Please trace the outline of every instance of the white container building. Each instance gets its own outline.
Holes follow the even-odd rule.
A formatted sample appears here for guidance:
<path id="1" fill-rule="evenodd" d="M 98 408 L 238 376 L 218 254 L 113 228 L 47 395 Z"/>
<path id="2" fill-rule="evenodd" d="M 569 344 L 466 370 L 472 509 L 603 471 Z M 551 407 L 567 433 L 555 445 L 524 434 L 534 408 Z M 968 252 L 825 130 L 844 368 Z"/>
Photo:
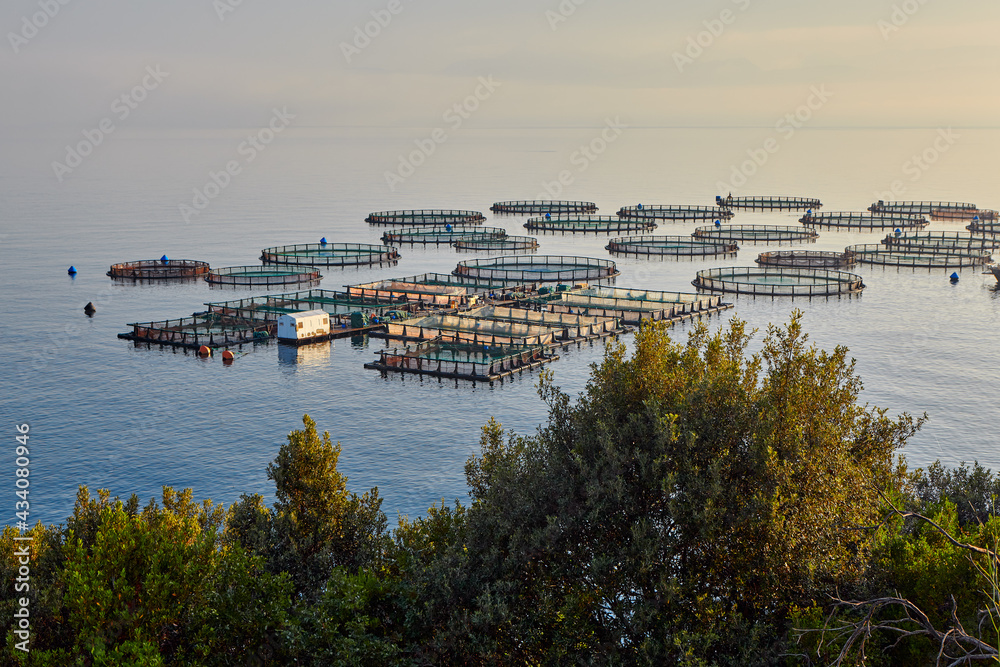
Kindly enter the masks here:
<path id="1" fill-rule="evenodd" d="M 326 311 L 319 309 L 317 310 L 304 311 L 280 315 L 278 319 L 277 328 L 277 339 L 287 341 L 304 341 L 330 334 L 330 316 Z"/>

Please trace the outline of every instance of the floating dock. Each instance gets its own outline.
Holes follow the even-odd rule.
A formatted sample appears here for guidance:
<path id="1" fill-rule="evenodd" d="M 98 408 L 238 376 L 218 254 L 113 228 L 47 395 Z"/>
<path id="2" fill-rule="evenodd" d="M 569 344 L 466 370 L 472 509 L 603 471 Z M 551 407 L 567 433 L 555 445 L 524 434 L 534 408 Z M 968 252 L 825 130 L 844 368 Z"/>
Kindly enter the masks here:
<path id="1" fill-rule="evenodd" d="M 263 266 L 237 266 L 212 269 L 205 276 L 206 281 L 214 285 L 235 286 L 267 286 L 286 285 L 307 282 L 317 282 L 323 278 L 318 268 L 307 266 L 298 266 L 286 269 Z"/>
<path id="2" fill-rule="evenodd" d="M 963 219 L 965 215 L 970 219 L 978 212 L 976 204 L 961 202 L 919 201 L 892 201 L 888 202 L 881 200 L 869 206 L 868 211 L 875 213 L 888 213 L 926 216 L 934 220 L 947 219 Z"/>
<path id="3" fill-rule="evenodd" d="M 640 324 L 645 321 L 658 321 L 677 322 L 711 315 L 732 308 L 731 304 L 722 303 L 721 297 L 691 293 L 667 292 L 596 286 L 570 290 L 559 290 L 520 301 L 519 305 L 526 308 L 540 309 L 560 313 L 583 313 L 588 315 L 619 318 L 623 324 L 631 326 Z"/>
<path id="4" fill-rule="evenodd" d="M 915 246 L 931 248 L 950 248 L 972 250 L 995 250 L 1000 248 L 1000 239 L 989 236 L 977 236 L 970 233 L 954 232 L 930 232 L 918 234 L 889 234 L 882 240 L 882 244 L 888 247 L 906 247 Z"/>
<path id="5" fill-rule="evenodd" d="M 730 210 L 736 209 L 761 211 L 765 210 L 798 210 L 817 209 L 822 206 L 821 201 L 815 198 L 776 196 L 768 196 L 728 197 L 716 196 L 716 206 Z"/>
<path id="6" fill-rule="evenodd" d="M 896 213 L 879 214 L 860 212 L 833 212 L 815 213 L 809 212 L 799 220 L 803 225 L 813 227 L 842 228 L 863 230 L 879 230 L 888 228 L 913 229 L 922 229 L 929 225 L 928 220 L 921 215 Z"/>
<path id="7" fill-rule="evenodd" d="M 796 226 L 766 225 L 729 225 L 725 226 L 706 226 L 697 228 L 693 234 L 697 238 L 755 243 L 772 242 L 806 242 L 815 240 L 819 235 L 816 231 L 808 228 Z"/>
<path id="8" fill-rule="evenodd" d="M 492 212 L 502 214 L 519 214 L 538 215 L 548 213 L 552 214 L 563 213 L 592 213 L 598 211 L 597 206 L 594 202 L 554 200 L 513 200 L 494 203 L 490 208 Z"/>
<path id="9" fill-rule="evenodd" d="M 859 294 L 865 287 L 860 276 L 835 270 L 767 267 L 727 267 L 699 271 L 696 278 L 692 283 L 700 290 L 772 297 L 825 297 Z"/>
<path id="10" fill-rule="evenodd" d="M 775 251 L 760 253 L 755 261 L 758 265 L 767 266 L 801 268 L 833 269 L 849 267 L 855 264 L 854 253 L 846 252 L 801 250 L 790 250 L 786 251 Z"/>
<path id="11" fill-rule="evenodd" d="M 684 257 L 703 256 L 712 256 L 734 254 L 739 250 L 739 246 L 733 242 L 701 239 L 690 236 L 638 236 L 634 237 L 624 237 L 611 240 L 606 247 L 611 253 L 630 255 L 647 255 Z"/>
<path id="12" fill-rule="evenodd" d="M 531 370 L 558 359 L 558 355 L 549 353 L 541 346 L 518 346 L 496 347 L 449 342 L 436 338 L 403 348 L 389 348 L 380 350 L 378 359 L 374 362 L 365 364 L 365 368 L 389 372 L 413 373 L 437 377 L 472 381 L 493 382 L 527 370 Z"/>
<path id="13" fill-rule="evenodd" d="M 707 206 L 665 205 L 640 205 L 623 207 L 616 213 L 619 217 L 627 219 L 647 219 L 671 221 L 684 221 L 721 219 L 726 220 L 731 219 L 735 214 L 730 210 Z"/>
<path id="14" fill-rule="evenodd" d="M 400 228 L 385 232 L 381 238 L 384 244 L 412 244 L 451 244 L 461 240 L 503 240 L 507 234 L 505 230 L 501 228 L 459 224 L 453 225 L 448 225 L 433 225 L 409 228 Z"/>
<path id="15" fill-rule="evenodd" d="M 185 259 L 162 259 L 140 260 L 120 263 L 112 265 L 106 275 L 114 279 L 149 280 L 178 280 L 199 278 L 205 276 L 211 268 L 207 262 Z"/>
<path id="16" fill-rule="evenodd" d="M 613 261 L 593 258 L 565 256 L 506 256 L 492 259 L 470 260 L 460 262 L 453 273 L 457 275 L 502 282 L 515 282 L 520 284 L 554 282 L 601 281 L 614 279 L 619 273 Z"/>
<path id="17" fill-rule="evenodd" d="M 534 231 L 544 231 L 574 233 L 617 233 L 633 231 L 647 231 L 657 228 L 657 223 L 650 219 L 642 219 L 632 220 L 609 216 L 585 215 L 557 215 L 553 216 L 532 217 L 523 225 L 526 229 Z"/>
<path id="18" fill-rule="evenodd" d="M 399 250 L 381 245 L 349 243 L 310 243 L 275 247 L 263 249 L 260 259 L 267 264 L 279 264 L 301 266 L 348 266 L 382 264 L 395 264 L 400 258 Z"/>
<path id="19" fill-rule="evenodd" d="M 942 268 L 959 268 L 985 265 L 991 262 L 991 251 L 987 249 L 980 250 L 942 247 L 910 246 L 885 246 L 881 244 L 860 244 L 847 247 L 847 251 L 855 254 L 857 262 L 861 263 L 908 268 L 925 268 L 929 269 Z"/>
<path id="20" fill-rule="evenodd" d="M 129 324 L 132 329 L 130 333 L 118 334 L 119 338 L 132 340 L 138 343 L 153 343 L 178 347 L 197 349 L 203 346 L 214 348 L 268 341 L 276 334 L 277 322 L 264 323 L 229 317 L 214 313 L 208 313 L 179 319 Z"/>
<path id="21" fill-rule="evenodd" d="M 434 225 L 453 224 L 475 224 L 485 221 L 485 217 L 481 212 L 468 210 L 420 209 L 418 210 L 400 210 L 376 212 L 370 213 L 365 219 L 369 224 L 387 226 L 395 225 L 412 226 L 430 224 Z"/>

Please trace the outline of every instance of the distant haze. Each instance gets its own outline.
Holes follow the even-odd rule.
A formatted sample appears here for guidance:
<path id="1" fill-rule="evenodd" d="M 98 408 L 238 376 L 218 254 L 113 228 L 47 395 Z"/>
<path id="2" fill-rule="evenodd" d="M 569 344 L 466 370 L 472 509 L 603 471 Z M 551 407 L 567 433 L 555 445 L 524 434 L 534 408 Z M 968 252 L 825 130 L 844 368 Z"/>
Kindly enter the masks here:
<path id="1" fill-rule="evenodd" d="M 1 126 L 4 132 L 53 127 L 85 128 L 108 116 L 121 123 L 122 97 L 142 85 L 141 101 L 130 100 L 127 123 L 135 127 L 237 127 L 261 125 L 277 107 L 295 113 L 299 126 L 435 127 L 458 103 L 473 128 L 601 126 L 607 117 L 620 116 L 632 126 L 770 126 L 807 105 L 811 123 L 818 126 L 895 127 L 995 126 L 1000 108 L 996 80 L 1000 60 L 995 38 L 1000 27 L 1000 2 L 980 0 L 945 2 L 941 0 L 806 2 L 799 0 L 507 0 L 500 2 L 457 0 L 294 1 L 278 3 L 261 0 L 5 0 L 0 10 Z M 152 87 L 147 73 L 152 66 L 166 75 Z M 482 80 L 496 82 L 488 91 Z"/>

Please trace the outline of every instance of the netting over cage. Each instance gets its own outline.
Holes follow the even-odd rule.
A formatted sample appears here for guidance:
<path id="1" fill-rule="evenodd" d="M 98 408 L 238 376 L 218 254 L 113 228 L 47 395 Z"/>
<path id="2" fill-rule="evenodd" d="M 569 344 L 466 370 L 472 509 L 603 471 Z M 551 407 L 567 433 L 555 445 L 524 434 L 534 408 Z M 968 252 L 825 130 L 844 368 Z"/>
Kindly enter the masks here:
<path id="1" fill-rule="evenodd" d="M 716 201 L 717 206 L 728 209 L 761 210 L 796 210 L 817 209 L 822 206 L 821 200 L 814 198 L 779 196 L 749 196 L 745 197 L 717 196 Z"/>
<path id="2" fill-rule="evenodd" d="M 201 277 L 209 272 L 210 268 L 208 262 L 182 259 L 162 259 L 140 260 L 120 263 L 112 265 L 106 275 L 116 279 L 151 280 L 164 280 L 187 279 Z"/>
<path id="3" fill-rule="evenodd" d="M 498 345 L 533 345 L 550 346 L 558 344 L 559 329 L 532 323 L 509 322 L 478 319 L 462 315 L 444 314 L 434 314 L 400 321 L 386 323 L 386 335 L 390 338 L 417 340 L 424 340 L 440 337 L 444 340 L 471 344 Z"/>
<path id="4" fill-rule="evenodd" d="M 387 348 L 379 351 L 379 358 L 374 362 L 365 364 L 365 368 L 385 371 L 414 373 L 440 377 L 477 381 L 493 381 L 559 359 L 557 355 L 547 353 L 543 346 L 488 346 L 447 341 L 437 338 L 401 348 Z"/>
<path id="5" fill-rule="evenodd" d="M 755 243 L 762 242 L 805 242 L 814 240 L 820 235 L 814 230 L 799 226 L 765 225 L 729 225 L 725 226 L 708 226 L 696 228 L 693 237 L 708 239 L 739 241 Z"/>
<path id="6" fill-rule="evenodd" d="M 404 303 L 412 303 L 435 308 L 453 308 L 468 302 L 469 290 L 463 286 L 440 285 L 393 280 L 392 279 L 347 286 L 347 291 L 351 296 L 387 302 Z"/>
<path id="7" fill-rule="evenodd" d="M 494 203 L 489 209 L 495 213 L 520 214 L 591 213 L 597 211 L 597 206 L 594 202 L 554 200 L 512 200 Z"/>
<path id="8" fill-rule="evenodd" d="M 884 201 L 880 200 L 868 207 L 869 211 L 875 213 L 889 213 L 919 215 L 934 217 L 953 215 L 957 216 L 966 214 L 974 215 L 977 210 L 976 205 L 971 203 L 957 202 L 923 201 Z"/>
<path id="9" fill-rule="evenodd" d="M 283 285 L 318 281 L 323 279 L 319 269 L 311 266 L 301 266 L 285 269 L 276 267 L 260 266 L 237 266 L 212 269 L 204 278 L 210 283 L 218 285 L 245 286 L 266 286 Z"/>
<path id="10" fill-rule="evenodd" d="M 549 292 L 520 301 L 522 307 L 543 308 L 551 312 L 576 313 L 585 313 L 589 315 L 619 317 L 624 324 L 634 325 L 646 321 L 676 321 L 712 314 L 732 307 L 721 302 L 721 297 L 701 294 L 653 291 L 603 286 L 595 286 L 586 288 Z"/>
<path id="11" fill-rule="evenodd" d="M 611 216 L 583 215 L 564 215 L 545 217 L 531 217 L 524 225 L 525 229 L 543 231 L 585 233 L 616 233 L 632 231 L 646 231 L 654 229 L 658 226 L 655 221 L 649 219 L 643 220 L 632 220 Z"/>
<path id="12" fill-rule="evenodd" d="M 690 236 L 637 236 L 617 238 L 610 241 L 606 247 L 611 253 L 642 255 L 673 256 L 700 256 L 734 254 L 740 249 L 737 244 L 732 242 L 701 239 Z"/>
<path id="13" fill-rule="evenodd" d="M 395 229 L 384 233 L 381 240 L 386 244 L 450 244 L 460 240 L 472 239 L 491 240 L 497 240 L 505 238 L 507 234 L 505 230 L 501 228 L 469 225 L 434 225 L 421 227 Z"/>
<path id="14" fill-rule="evenodd" d="M 727 267 L 699 271 L 693 283 L 697 288 L 710 291 L 774 297 L 806 297 L 848 295 L 860 292 L 865 288 L 861 276 L 839 271 L 819 269 L 765 267 Z"/>
<path id="15" fill-rule="evenodd" d="M 310 243 L 267 248 L 262 250 L 261 261 L 265 263 L 307 266 L 345 266 L 383 264 L 392 264 L 400 259 L 400 252 L 394 248 L 378 245 L 350 243 Z"/>
<path id="16" fill-rule="evenodd" d="M 881 244 L 860 244 L 847 247 L 847 251 L 855 254 L 857 262 L 862 263 L 911 268 L 958 268 L 983 265 L 991 261 L 991 251 L 987 249 L 971 249 L 946 247 L 904 246 L 885 246 Z"/>
<path id="17" fill-rule="evenodd" d="M 878 230 L 887 228 L 920 229 L 925 227 L 930 223 L 921 215 L 899 214 L 877 214 L 861 212 L 825 212 L 821 213 L 809 212 L 798 221 L 807 226 L 856 229 L 863 230 Z"/>
<path id="18" fill-rule="evenodd" d="M 564 344 L 586 339 L 602 338 L 620 332 L 622 328 L 619 317 L 612 315 L 596 315 L 576 313 L 547 312 L 502 306 L 489 305 L 473 309 L 463 313 L 464 317 L 493 322 L 505 322 L 546 327 L 552 329 L 556 332 L 555 344 Z"/>
<path id="19" fill-rule="evenodd" d="M 786 251 L 773 251 L 760 253 L 755 261 L 759 264 L 765 266 L 808 268 L 833 269 L 851 266 L 855 264 L 855 259 L 852 253 L 846 252 L 800 250 L 790 250 Z"/>
<path id="20" fill-rule="evenodd" d="M 1000 239 L 990 236 L 978 236 L 970 233 L 954 232 L 929 232 L 917 234 L 906 234 L 900 233 L 887 235 L 882 241 L 883 245 L 891 247 L 901 247 L 916 246 L 932 248 L 941 247 L 945 248 L 994 250 L 1000 247 Z"/>
<path id="21" fill-rule="evenodd" d="M 508 236 L 500 239 L 482 239 L 472 238 L 457 240 L 453 244 L 457 250 L 464 251 L 503 252 L 512 251 L 534 251 L 540 246 L 536 238 L 524 236 Z"/>
<path id="22" fill-rule="evenodd" d="M 428 224 L 454 224 L 459 223 L 474 224 L 485 220 L 485 216 L 480 211 L 462 210 L 432 209 L 421 209 L 417 210 L 399 210 L 376 212 L 370 213 L 364 220 L 370 224 L 377 225 L 399 225 L 410 226 Z"/>
<path id="23" fill-rule="evenodd" d="M 509 282 L 527 283 L 589 281 L 599 281 L 611 279 L 620 274 L 613 261 L 593 258 L 566 256 L 506 256 L 489 259 L 468 260 L 460 262 L 453 273 L 457 275 Z"/>
<path id="24" fill-rule="evenodd" d="M 629 219 L 647 219 L 677 221 L 727 219 L 733 218 L 734 214 L 731 210 L 707 206 L 665 205 L 640 205 L 633 206 L 624 206 L 616 213 L 619 217 Z"/>
<path id="25" fill-rule="evenodd" d="M 132 332 L 119 336 L 139 342 L 155 343 L 181 347 L 198 348 L 204 345 L 210 347 L 218 347 L 271 340 L 276 332 L 276 322 L 265 323 L 226 316 L 218 313 L 210 313 L 201 315 L 176 319 L 141 323 L 131 323 Z"/>

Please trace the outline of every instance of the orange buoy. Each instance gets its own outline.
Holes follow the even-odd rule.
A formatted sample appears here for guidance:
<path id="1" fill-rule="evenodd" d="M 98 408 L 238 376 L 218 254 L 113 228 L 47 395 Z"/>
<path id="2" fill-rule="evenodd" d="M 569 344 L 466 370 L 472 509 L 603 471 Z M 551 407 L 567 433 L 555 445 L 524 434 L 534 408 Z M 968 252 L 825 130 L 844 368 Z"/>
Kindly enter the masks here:
<path id="1" fill-rule="evenodd" d="M 234 353 L 229 350 L 225 350 L 222 354 L 222 358 L 224 363 L 231 363 L 234 361 L 235 357 Z"/>
<path id="2" fill-rule="evenodd" d="M 205 345 L 202 345 L 198 350 L 199 356 L 206 357 L 212 356 L 212 349 Z"/>

